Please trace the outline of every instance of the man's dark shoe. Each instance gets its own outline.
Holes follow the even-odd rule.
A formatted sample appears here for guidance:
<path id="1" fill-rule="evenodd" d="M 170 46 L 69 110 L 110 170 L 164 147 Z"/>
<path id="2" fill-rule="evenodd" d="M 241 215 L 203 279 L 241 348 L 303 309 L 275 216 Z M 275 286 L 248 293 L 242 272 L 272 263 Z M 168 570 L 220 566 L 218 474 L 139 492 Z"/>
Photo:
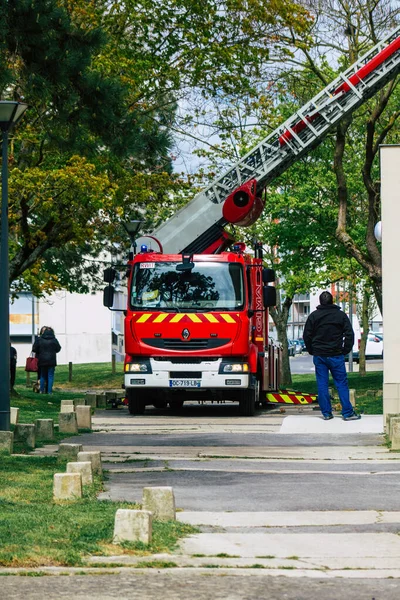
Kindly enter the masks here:
<path id="1" fill-rule="evenodd" d="M 358 414 L 354 412 L 352 414 L 346 417 L 343 417 L 343 420 L 348 421 L 352 421 L 361 419 L 361 415 Z"/>
<path id="2" fill-rule="evenodd" d="M 330 415 L 323 415 L 323 419 L 326 420 L 330 420 L 334 418 L 333 414 L 328 414 Z"/>

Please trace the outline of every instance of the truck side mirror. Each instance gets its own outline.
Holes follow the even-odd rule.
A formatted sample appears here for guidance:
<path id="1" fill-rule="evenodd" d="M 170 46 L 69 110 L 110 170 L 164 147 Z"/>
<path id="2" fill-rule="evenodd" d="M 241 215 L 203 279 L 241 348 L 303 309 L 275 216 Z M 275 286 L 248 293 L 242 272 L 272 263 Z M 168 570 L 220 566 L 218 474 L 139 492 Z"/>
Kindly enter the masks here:
<path id="1" fill-rule="evenodd" d="M 112 284 L 116 278 L 117 272 L 114 268 L 110 267 L 109 267 L 105 269 L 103 273 L 103 278 L 104 282 L 109 283 L 107 284 Z"/>
<path id="2" fill-rule="evenodd" d="M 277 302 L 276 288 L 272 286 L 264 286 L 263 289 L 263 299 L 264 307 L 267 308 L 272 306 L 276 306 Z"/>
<path id="3" fill-rule="evenodd" d="M 114 301 L 114 294 L 115 290 L 113 286 L 109 285 L 104 288 L 103 293 L 103 305 L 108 308 L 112 308 Z"/>
<path id="4" fill-rule="evenodd" d="M 274 282 L 276 278 L 274 269 L 266 268 L 264 268 L 262 272 L 262 279 L 264 284 Z"/>

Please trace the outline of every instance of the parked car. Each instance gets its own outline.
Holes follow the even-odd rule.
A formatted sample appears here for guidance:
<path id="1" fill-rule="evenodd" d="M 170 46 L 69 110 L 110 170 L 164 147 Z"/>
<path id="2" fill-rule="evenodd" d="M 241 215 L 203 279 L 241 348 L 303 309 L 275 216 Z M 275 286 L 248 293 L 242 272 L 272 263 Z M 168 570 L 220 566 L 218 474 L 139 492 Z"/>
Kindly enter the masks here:
<path id="1" fill-rule="evenodd" d="M 303 339 L 294 339 L 296 340 L 292 340 L 295 345 L 295 350 L 296 354 L 299 354 L 305 351 L 305 344 Z"/>
<path id="2" fill-rule="evenodd" d="M 379 358 L 383 358 L 383 334 L 381 333 L 369 332 L 368 334 L 365 353 L 365 358 L 368 359 Z M 353 349 L 353 359 L 355 362 L 359 362 L 359 355 L 360 339 L 357 342 L 358 349 Z"/>
<path id="3" fill-rule="evenodd" d="M 288 353 L 289 357 L 294 356 L 295 356 L 296 350 L 296 346 L 293 340 L 289 340 L 288 338 Z"/>

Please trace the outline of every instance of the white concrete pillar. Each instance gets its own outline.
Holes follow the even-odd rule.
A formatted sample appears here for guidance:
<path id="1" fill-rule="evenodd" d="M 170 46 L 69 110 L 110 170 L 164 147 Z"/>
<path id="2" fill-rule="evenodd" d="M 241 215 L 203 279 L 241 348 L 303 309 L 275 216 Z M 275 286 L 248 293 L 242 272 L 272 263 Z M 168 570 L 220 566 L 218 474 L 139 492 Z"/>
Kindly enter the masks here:
<path id="1" fill-rule="evenodd" d="M 400 145 L 382 146 L 380 150 L 382 221 L 382 263 L 383 285 L 383 314 L 384 336 L 384 367 L 383 406 L 384 416 L 389 413 L 400 414 L 400 371 L 399 367 L 400 335 L 399 303 L 400 293 L 399 261 L 400 251 L 400 237 L 399 233 L 400 221 Z"/>

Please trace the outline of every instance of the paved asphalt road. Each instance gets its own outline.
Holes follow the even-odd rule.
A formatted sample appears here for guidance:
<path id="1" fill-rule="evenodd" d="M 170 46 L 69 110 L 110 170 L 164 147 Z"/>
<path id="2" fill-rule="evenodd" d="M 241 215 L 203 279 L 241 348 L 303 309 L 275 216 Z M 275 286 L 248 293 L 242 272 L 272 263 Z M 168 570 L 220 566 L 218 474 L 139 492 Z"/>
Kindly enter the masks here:
<path id="1" fill-rule="evenodd" d="M 40 577 L 2 577 L 1 596 L 5 600 L 89 600 L 261 600 L 399 600 L 399 583 L 395 580 L 326 579 L 318 578 L 314 579 L 291 577 L 273 577 L 255 570 L 232 574 L 214 569 L 206 569 L 201 572 L 191 572 L 187 570 L 177 570 L 127 573 L 115 575 Z"/>
<path id="2" fill-rule="evenodd" d="M 308 355 L 308 353 L 303 353 L 290 358 L 291 374 L 307 374 L 314 373 L 314 368 L 312 360 L 312 356 Z M 372 371 L 379 371 L 383 370 L 383 360 L 371 359 L 366 362 L 366 366 L 367 372 Z M 353 363 L 353 372 L 358 372 L 358 364 Z M 348 362 L 347 364 L 347 370 L 348 368 Z"/>

